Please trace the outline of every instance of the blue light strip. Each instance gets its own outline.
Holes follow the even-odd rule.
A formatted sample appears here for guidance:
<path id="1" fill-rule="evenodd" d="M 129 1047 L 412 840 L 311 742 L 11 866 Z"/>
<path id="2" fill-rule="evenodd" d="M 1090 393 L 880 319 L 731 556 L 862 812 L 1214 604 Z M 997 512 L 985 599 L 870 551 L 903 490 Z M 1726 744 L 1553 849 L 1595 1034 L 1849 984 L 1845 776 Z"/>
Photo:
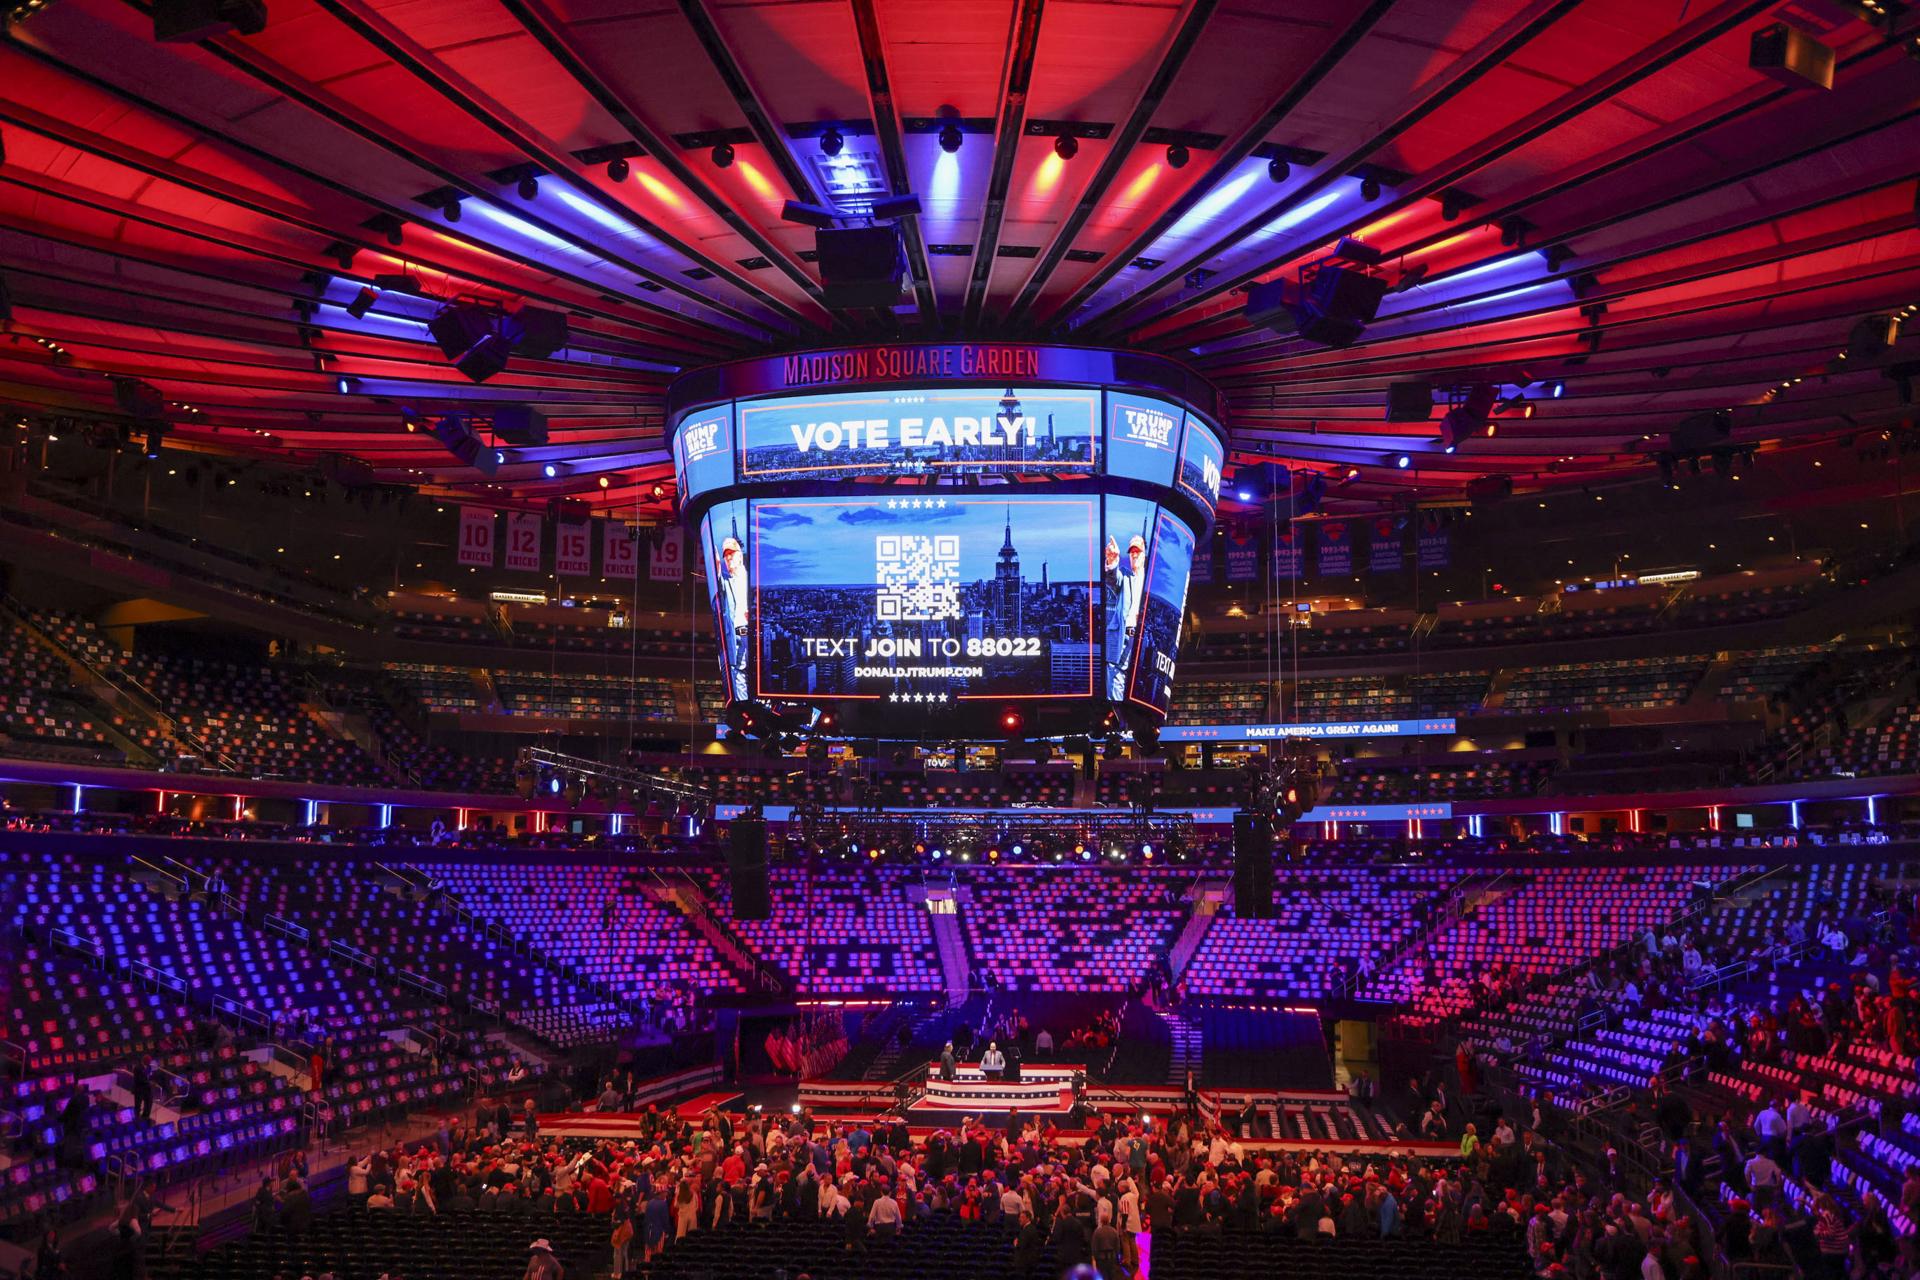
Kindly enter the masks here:
<path id="1" fill-rule="evenodd" d="M 392 826 L 392 814 L 394 806 L 390 803 L 382 803 L 380 806 L 381 827 L 386 828 Z"/>
<path id="2" fill-rule="evenodd" d="M 1457 731 L 1454 718 L 1429 719 L 1370 722 L 1351 722 L 1215 725 L 1169 725 L 1161 730 L 1161 742 L 1246 742 L 1298 738 L 1303 739 L 1370 738 L 1451 735 Z"/>
<path id="3" fill-rule="evenodd" d="M 1789 801 L 1790 815 L 1790 825 L 1795 829 L 1801 828 L 1800 800 Z"/>
<path id="4" fill-rule="evenodd" d="M 310 799 L 304 801 L 304 825 L 313 826 L 317 824 L 317 815 L 320 802 Z"/>

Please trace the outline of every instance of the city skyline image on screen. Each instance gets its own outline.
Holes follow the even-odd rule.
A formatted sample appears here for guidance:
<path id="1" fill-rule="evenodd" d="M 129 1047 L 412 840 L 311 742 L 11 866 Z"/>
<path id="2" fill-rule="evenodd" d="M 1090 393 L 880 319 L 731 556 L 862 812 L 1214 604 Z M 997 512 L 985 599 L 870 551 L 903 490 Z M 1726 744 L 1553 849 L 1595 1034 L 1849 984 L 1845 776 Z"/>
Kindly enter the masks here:
<path id="1" fill-rule="evenodd" d="M 1097 497 L 960 497 L 921 493 L 861 500 L 824 499 L 754 500 L 749 505 L 755 695 L 764 698 L 853 698 L 932 707 L 978 698 L 1088 697 L 1093 694 L 1100 649 L 1092 628 Z"/>

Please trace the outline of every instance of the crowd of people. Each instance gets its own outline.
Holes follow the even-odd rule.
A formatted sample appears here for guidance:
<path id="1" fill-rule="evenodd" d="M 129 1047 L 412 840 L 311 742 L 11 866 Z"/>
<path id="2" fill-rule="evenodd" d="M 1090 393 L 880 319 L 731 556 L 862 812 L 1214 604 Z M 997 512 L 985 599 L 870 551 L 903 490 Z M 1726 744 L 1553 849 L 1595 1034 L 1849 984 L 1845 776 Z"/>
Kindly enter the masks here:
<path id="1" fill-rule="evenodd" d="M 972 1116 L 915 1144 L 897 1117 L 870 1123 L 818 1119 L 807 1112 L 685 1115 L 651 1106 L 640 1113 L 634 1138 L 589 1140 L 543 1135 L 528 1111 L 486 1106 L 471 1120 L 446 1125 L 431 1139 L 363 1153 L 349 1165 L 348 1196 L 368 1213 L 444 1215 L 468 1212 L 523 1217 L 531 1241 L 527 1280 L 544 1280 L 551 1255 L 542 1217 L 585 1214 L 604 1219 L 616 1275 L 631 1273 L 691 1236 L 801 1218 L 836 1222 L 838 1247 L 853 1253 L 879 1249 L 933 1217 L 981 1227 L 983 1244 L 1024 1275 L 1089 1263 L 1104 1280 L 1133 1280 L 1141 1233 L 1280 1233 L 1304 1240 L 1399 1238 L 1443 1242 L 1508 1241 L 1543 1274 L 1609 1280 L 1693 1280 L 1705 1276 L 1703 1228 L 1663 1188 L 1634 1199 L 1625 1186 L 1578 1171 L 1529 1124 L 1489 1111 L 1472 1120 L 1438 1093 L 1443 1121 L 1462 1138 L 1460 1159 L 1433 1160 L 1402 1152 L 1373 1157 L 1254 1150 L 1238 1133 L 1197 1116 L 1095 1115 L 1091 1129 L 1063 1132 L 1048 1120 L 1011 1113 L 1002 1121 Z M 300 1168 L 262 1186 L 255 1223 L 261 1230 L 301 1231 L 309 1220 Z M 603 1092 L 624 1099 L 622 1080 L 609 1079 Z M 1767 1228 L 1756 1218 L 1756 1248 Z"/>

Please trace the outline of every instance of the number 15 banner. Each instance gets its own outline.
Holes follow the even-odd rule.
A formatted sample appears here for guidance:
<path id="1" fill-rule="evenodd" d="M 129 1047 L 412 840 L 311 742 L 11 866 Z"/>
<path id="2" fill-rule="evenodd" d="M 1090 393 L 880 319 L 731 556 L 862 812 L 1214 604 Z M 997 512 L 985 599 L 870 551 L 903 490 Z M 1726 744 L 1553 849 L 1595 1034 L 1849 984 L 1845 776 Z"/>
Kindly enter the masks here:
<path id="1" fill-rule="evenodd" d="M 577 523 L 558 523 L 556 530 L 556 573 L 564 575 L 591 575 L 591 526 L 585 521 Z"/>
<path id="2" fill-rule="evenodd" d="M 602 575 L 610 579 L 631 581 L 636 577 L 637 549 L 634 532 L 622 521 L 608 518 L 602 522 Z"/>

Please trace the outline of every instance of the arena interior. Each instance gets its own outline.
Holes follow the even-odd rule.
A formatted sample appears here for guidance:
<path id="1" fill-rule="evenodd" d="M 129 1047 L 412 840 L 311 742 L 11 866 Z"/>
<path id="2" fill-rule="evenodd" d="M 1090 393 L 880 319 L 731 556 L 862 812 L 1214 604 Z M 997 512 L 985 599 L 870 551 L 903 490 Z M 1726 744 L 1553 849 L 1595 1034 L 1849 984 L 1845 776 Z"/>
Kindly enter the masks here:
<path id="1" fill-rule="evenodd" d="M 1316 1280 L 1911 1280 L 1920 1275 L 1920 540 L 1913 381 L 1920 372 L 1920 7 L 1852 0 L 10 0 L 0 49 L 0 1277 L 249 1280 Z"/>

